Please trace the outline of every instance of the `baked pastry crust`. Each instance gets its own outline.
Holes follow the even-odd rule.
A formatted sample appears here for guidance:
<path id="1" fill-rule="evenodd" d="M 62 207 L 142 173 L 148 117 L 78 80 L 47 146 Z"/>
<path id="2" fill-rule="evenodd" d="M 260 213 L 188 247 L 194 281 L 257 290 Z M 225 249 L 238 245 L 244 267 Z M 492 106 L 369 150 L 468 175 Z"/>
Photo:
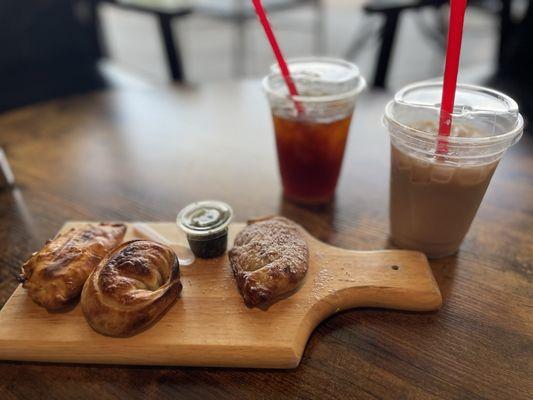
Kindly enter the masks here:
<path id="1" fill-rule="evenodd" d="M 133 240 L 123 244 L 107 255 L 89 277 L 83 289 L 81 297 L 81 304 L 83 312 L 90 326 L 99 333 L 110 336 L 131 336 L 146 328 L 159 318 L 176 299 L 181 291 L 182 287 L 180 279 L 178 258 L 172 249 L 162 244 L 146 240 Z"/>
<path id="2" fill-rule="evenodd" d="M 264 219 L 253 221 L 238 234 L 234 242 L 234 246 L 229 252 L 230 262 L 237 284 L 247 306 L 252 307 L 264 303 L 270 303 L 281 296 L 290 292 L 296 288 L 306 275 L 309 261 L 309 251 L 302 227 L 283 217 L 269 217 Z"/>
<path id="3" fill-rule="evenodd" d="M 88 225 L 76 228 L 72 228 L 66 232 L 58 234 L 54 239 L 47 241 L 44 247 L 39 251 L 34 253 L 22 266 L 22 272 L 19 279 L 23 284 L 24 288 L 28 289 L 28 294 L 35 302 L 51 311 L 60 310 L 70 305 L 79 297 L 86 279 L 100 261 L 108 252 L 121 243 L 126 231 L 126 226 L 122 224 L 107 224 L 103 223 L 96 225 Z"/>

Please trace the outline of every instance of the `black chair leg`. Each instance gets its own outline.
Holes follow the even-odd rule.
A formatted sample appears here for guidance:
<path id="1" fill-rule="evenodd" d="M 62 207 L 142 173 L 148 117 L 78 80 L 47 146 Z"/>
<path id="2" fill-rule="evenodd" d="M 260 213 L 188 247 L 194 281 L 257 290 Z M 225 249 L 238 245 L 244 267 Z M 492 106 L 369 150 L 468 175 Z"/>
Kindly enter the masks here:
<path id="1" fill-rule="evenodd" d="M 381 46 L 378 55 L 377 62 L 373 82 L 373 86 L 382 88 L 386 87 L 387 74 L 393 49 L 396 32 L 397 31 L 400 13 L 399 11 L 392 11 L 385 14 L 385 22 L 384 22 L 381 34 L 382 38 Z"/>
<path id="2" fill-rule="evenodd" d="M 505 47 L 508 42 L 511 30 L 512 30 L 511 7 L 511 0 L 501 0 L 500 19 L 500 32 L 498 54 L 498 60 L 499 65 L 505 62 Z M 532 5 L 529 6 L 532 7 Z"/>
<path id="3" fill-rule="evenodd" d="M 173 81 L 183 82 L 185 77 L 184 76 L 182 61 L 180 52 L 174 40 L 171 26 L 172 18 L 165 15 L 159 15 L 159 24 L 166 54 L 167 62 L 170 73 Z"/>
<path id="4" fill-rule="evenodd" d="M 100 17 L 98 11 L 99 0 L 89 0 L 88 2 L 89 16 L 91 23 L 89 27 L 90 31 L 90 35 L 95 54 L 96 54 L 97 58 L 101 58 L 107 56 L 107 52 L 104 46 L 103 39 Z"/>

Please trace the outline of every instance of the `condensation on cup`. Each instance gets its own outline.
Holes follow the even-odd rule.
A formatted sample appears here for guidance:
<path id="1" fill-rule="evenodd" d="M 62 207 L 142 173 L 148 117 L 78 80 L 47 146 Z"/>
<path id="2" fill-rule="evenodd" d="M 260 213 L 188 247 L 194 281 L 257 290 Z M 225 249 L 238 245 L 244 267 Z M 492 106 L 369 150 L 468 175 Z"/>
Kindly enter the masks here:
<path id="1" fill-rule="evenodd" d="M 442 82 L 422 82 L 402 88 L 387 105 L 383 120 L 390 133 L 391 143 L 390 210 L 390 232 L 392 241 L 397 247 L 422 251 L 430 258 L 438 258 L 454 254 L 459 248 L 472 222 L 496 168 L 505 151 L 520 139 L 523 129 L 523 119 L 514 100 L 502 93 L 491 89 L 470 85 L 457 85 L 451 134 L 447 141 L 447 153 L 437 154 L 437 137 Z"/>

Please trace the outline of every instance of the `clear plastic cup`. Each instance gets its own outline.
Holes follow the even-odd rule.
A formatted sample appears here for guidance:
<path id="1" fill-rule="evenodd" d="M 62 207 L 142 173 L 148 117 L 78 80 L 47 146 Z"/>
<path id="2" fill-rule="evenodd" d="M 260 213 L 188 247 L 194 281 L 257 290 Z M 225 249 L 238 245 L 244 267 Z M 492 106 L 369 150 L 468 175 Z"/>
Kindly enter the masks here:
<path id="1" fill-rule="evenodd" d="M 277 65 L 272 66 L 270 74 L 263 79 L 263 87 L 268 98 L 273 118 L 279 167 L 284 194 L 288 198 L 299 203 L 316 204 L 325 203 L 331 200 L 334 194 L 343 160 L 345 146 L 357 96 L 365 87 L 365 81 L 361 76 L 357 66 L 342 60 L 326 58 L 301 58 L 288 60 L 288 66 L 299 93 L 299 96 L 291 97 Z M 295 103 L 299 105 L 299 111 Z"/>
<path id="2" fill-rule="evenodd" d="M 445 257 L 457 252 L 471 224 L 495 170 L 505 151 L 520 139 L 523 129 L 523 119 L 514 100 L 502 93 L 491 89 L 470 85 L 457 85 L 451 135 L 447 140 L 447 154 L 437 154 L 438 126 L 442 88 L 441 82 L 422 82 L 402 88 L 386 106 L 383 120 L 390 133 L 391 143 L 390 214 L 391 239 L 398 247 L 419 250 L 431 258 Z"/>

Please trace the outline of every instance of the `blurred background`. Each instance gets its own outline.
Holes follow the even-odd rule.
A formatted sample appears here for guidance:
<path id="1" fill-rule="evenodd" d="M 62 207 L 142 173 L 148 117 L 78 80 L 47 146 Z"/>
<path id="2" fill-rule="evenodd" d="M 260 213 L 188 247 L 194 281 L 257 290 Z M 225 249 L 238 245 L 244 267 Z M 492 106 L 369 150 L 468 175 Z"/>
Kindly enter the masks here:
<path id="1" fill-rule="evenodd" d="M 180 84 L 196 85 L 212 81 L 262 77 L 274 60 L 261 28 L 255 18 L 250 0 L 3 0 L 0 4 L 0 112 L 47 99 L 109 87 L 140 87 Z M 263 0 L 286 57 L 303 56 L 317 54 L 345 58 L 358 64 L 363 74 L 375 90 L 395 90 L 408 83 L 442 75 L 449 8 L 447 1 L 435 0 Z M 533 10 L 528 0 L 470 0 L 465 21 L 460 77 L 461 82 L 483 84 L 501 89 L 517 99 L 526 116 L 533 116 L 533 100 L 528 95 L 533 87 L 533 72 L 530 66 L 533 50 Z"/>

